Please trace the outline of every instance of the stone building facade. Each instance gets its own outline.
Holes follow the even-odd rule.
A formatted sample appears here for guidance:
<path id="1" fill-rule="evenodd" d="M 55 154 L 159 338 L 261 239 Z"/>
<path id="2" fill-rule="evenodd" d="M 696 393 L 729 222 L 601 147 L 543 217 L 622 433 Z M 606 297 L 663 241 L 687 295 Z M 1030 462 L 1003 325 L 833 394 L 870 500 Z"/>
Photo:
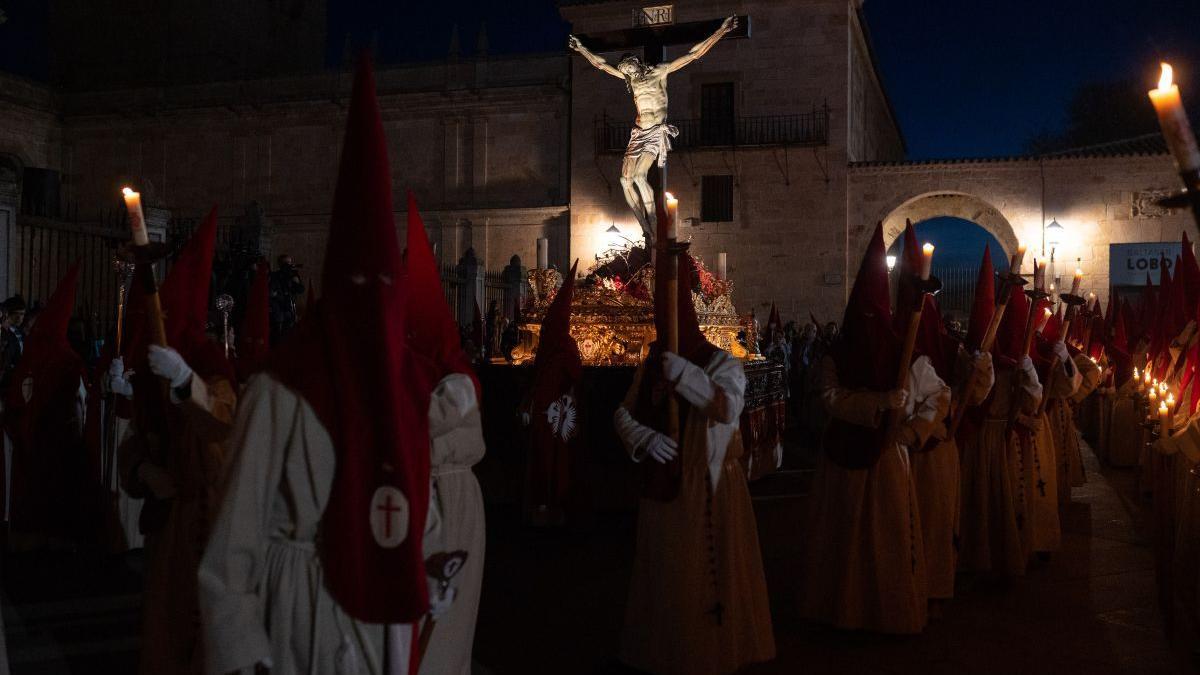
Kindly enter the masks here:
<path id="1" fill-rule="evenodd" d="M 707 57 L 670 77 L 670 119 L 684 131 L 670 157 L 668 186 L 681 200 L 682 233 L 706 262 L 726 251 L 739 309 L 763 312 L 774 300 L 786 318 L 838 317 L 871 226 L 884 219 L 892 236 L 905 217 L 958 215 L 986 227 L 1009 249 L 1018 238 L 1037 242 L 1046 216 L 1068 225 L 1088 280 L 1098 292 L 1106 285 L 1109 242 L 1176 240 L 1188 218 L 1141 208 L 1148 194 L 1177 185 L 1170 159 L 1159 145 L 1100 148 L 1057 157 L 905 163 L 903 139 L 876 69 L 861 12 L 863 0 L 679 0 L 673 4 L 675 23 L 750 15 L 750 36 L 719 43 Z M 24 169 L 57 171 L 62 212 L 52 216 L 92 230 L 119 227 L 119 186 L 140 185 L 148 203 L 179 219 L 198 219 L 215 202 L 227 226 L 255 202 L 271 225 L 273 252 L 289 252 L 319 279 L 350 81 L 350 69 L 319 69 L 324 46 L 323 2 L 246 3 L 244 19 L 263 22 L 282 38 L 254 48 L 235 49 L 252 37 L 235 32 L 211 64 L 191 38 L 211 35 L 224 24 L 209 15 L 243 4 L 196 2 L 177 3 L 194 18 L 195 34 L 143 65 L 157 70 L 122 80 L 127 53 L 95 45 L 57 52 L 52 85 L 0 76 L 0 293 L 16 291 Z M 491 57 L 480 48 L 473 54 L 425 64 L 381 67 L 376 74 L 389 141 L 399 223 L 406 189 L 415 191 L 442 263 L 453 264 L 471 248 L 489 270 L 499 271 L 515 253 L 531 265 L 538 237 L 550 239 L 550 262 L 562 269 L 578 257 L 584 270 L 622 237 L 636 240 L 640 233 L 620 194 L 619 163 L 635 110 L 623 84 L 568 53 L 517 57 Z M 623 0 L 561 0 L 561 12 L 579 35 L 628 28 L 640 3 Z M 55 0 L 53 24 L 61 33 L 91 16 L 86 2 Z M 116 68 L 122 75 L 81 77 L 69 64 L 84 61 L 99 74 Z M 679 44 L 667 56 L 680 56 L 689 46 Z"/>

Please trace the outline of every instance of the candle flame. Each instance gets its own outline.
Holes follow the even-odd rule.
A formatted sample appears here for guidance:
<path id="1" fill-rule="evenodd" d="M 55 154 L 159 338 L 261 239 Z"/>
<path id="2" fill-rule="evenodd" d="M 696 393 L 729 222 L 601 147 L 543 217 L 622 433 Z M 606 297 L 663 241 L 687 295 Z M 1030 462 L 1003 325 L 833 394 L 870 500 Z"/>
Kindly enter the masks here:
<path id="1" fill-rule="evenodd" d="M 1158 86 L 1159 90 L 1167 90 L 1173 86 L 1173 69 L 1171 65 L 1165 62 L 1161 62 L 1161 74 Z"/>
<path id="2" fill-rule="evenodd" d="M 675 197 L 672 193 L 668 192 L 664 194 L 668 203 L 677 201 L 676 197 Z"/>
<path id="3" fill-rule="evenodd" d="M 130 187 L 127 186 L 122 188 L 122 193 L 126 196 L 130 196 L 136 194 Z"/>
<path id="4" fill-rule="evenodd" d="M 923 251 L 925 255 L 931 255 L 935 248 L 931 243 L 925 243 L 923 246 Z"/>
<path id="5" fill-rule="evenodd" d="M 1169 410 L 1166 402 L 1161 402 L 1159 409 L 1160 415 L 1168 414 Z"/>

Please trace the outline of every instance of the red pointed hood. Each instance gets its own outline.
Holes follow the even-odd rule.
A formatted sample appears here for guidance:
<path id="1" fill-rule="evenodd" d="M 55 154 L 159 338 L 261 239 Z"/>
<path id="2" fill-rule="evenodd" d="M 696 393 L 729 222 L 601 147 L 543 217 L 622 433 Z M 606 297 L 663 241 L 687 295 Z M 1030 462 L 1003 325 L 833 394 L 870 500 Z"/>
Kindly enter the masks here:
<path id="1" fill-rule="evenodd" d="M 413 192 L 407 192 L 407 229 L 405 263 L 408 283 L 411 289 L 408 300 L 408 310 L 414 330 L 409 339 L 413 349 L 421 356 L 429 377 L 435 384 L 448 375 L 455 373 L 465 374 L 473 380 L 479 395 L 479 383 L 468 357 L 463 350 L 458 326 L 446 301 L 437 264 Z"/>
<path id="2" fill-rule="evenodd" d="M 878 224 L 862 260 L 844 315 L 838 342 L 831 351 L 837 364 L 839 379 L 844 386 L 885 391 L 894 387 L 899 358 L 900 340 L 894 328 L 890 309 L 886 255 L 883 243 L 882 224 Z"/>
<path id="3" fill-rule="evenodd" d="M 767 324 L 767 334 L 773 339 L 778 331 L 782 331 L 782 323 L 776 303 L 772 302 L 771 308 Z"/>
<path id="4" fill-rule="evenodd" d="M 189 347 L 197 341 L 205 339 L 209 304 L 209 297 L 217 230 L 217 210 L 214 206 L 180 251 L 171 266 L 159 290 L 160 300 L 163 306 L 167 343 L 178 350 Z"/>
<path id="5" fill-rule="evenodd" d="M 268 263 L 263 259 L 257 263 L 255 274 L 247 295 L 247 302 L 242 324 L 237 336 L 237 374 L 240 381 L 244 381 L 264 364 L 270 353 L 269 283 L 270 271 Z"/>
<path id="6" fill-rule="evenodd" d="M 423 329 L 406 302 L 408 292 L 430 291 L 405 278 L 393 215 L 391 178 L 386 140 L 369 60 L 363 57 L 357 69 L 349 109 L 327 245 L 321 298 L 272 355 L 269 370 L 308 402 L 330 435 L 336 456 L 336 468 L 328 503 L 321 520 L 320 553 L 325 585 L 344 612 L 359 620 L 372 623 L 405 623 L 419 620 L 429 609 L 422 543 L 429 500 L 430 460 L 428 418 L 432 384 L 417 364 L 406 328 Z"/>
<path id="7" fill-rule="evenodd" d="M 999 364 L 1013 367 L 1022 357 L 1024 335 L 1030 309 L 1029 299 L 1019 286 L 1014 286 L 1009 290 L 1010 296 L 1006 311 L 997 330 L 997 335 L 993 348 L 993 354 Z"/>
<path id="8" fill-rule="evenodd" d="M 535 359 L 535 368 L 561 349 L 578 352 L 576 341 L 570 334 L 571 305 L 578 264 L 577 259 L 547 310 L 540 328 L 537 353 Z"/>
<path id="9" fill-rule="evenodd" d="M 84 371 L 82 359 L 71 347 L 66 336 L 67 326 L 75 306 L 76 288 L 80 272 L 80 263 L 76 260 L 61 279 L 26 340 L 24 349 L 14 369 L 5 398 L 10 414 L 6 415 L 5 425 L 14 440 L 28 444 L 34 441 L 33 435 L 41 414 L 74 398 L 64 398 L 64 394 L 73 394 Z"/>
<path id="10" fill-rule="evenodd" d="M 203 377 L 221 376 L 233 381 L 234 376 L 232 366 L 225 357 L 222 347 L 207 337 L 206 330 L 208 320 L 209 298 L 217 230 L 217 211 L 215 205 L 201 224 L 183 246 L 169 270 L 159 290 L 160 301 L 163 309 L 167 344 L 179 352 L 193 369 Z"/>
<path id="11" fill-rule="evenodd" d="M 933 295 L 927 294 L 925 298 L 915 353 L 929 358 L 936 372 L 944 382 L 952 382 L 959 343 L 946 329 L 936 301 Z"/>
<path id="12" fill-rule="evenodd" d="M 974 350 L 980 349 L 984 336 L 996 310 L 995 305 L 995 276 L 990 251 L 990 245 L 985 245 L 975 288 L 974 299 L 970 314 L 968 330 L 965 343 L 969 349 Z"/>
<path id="13" fill-rule="evenodd" d="M 1176 276 L 1182 281 L 1186 296 L 1186 307 L 1190 309 L 1196 307 L 1200 300 L 1200 265 L 1197 261 L 1191 242 L 1185 230 L 1182 234 L 1182 251 L 1180 264 L 1177 268 Z"/>

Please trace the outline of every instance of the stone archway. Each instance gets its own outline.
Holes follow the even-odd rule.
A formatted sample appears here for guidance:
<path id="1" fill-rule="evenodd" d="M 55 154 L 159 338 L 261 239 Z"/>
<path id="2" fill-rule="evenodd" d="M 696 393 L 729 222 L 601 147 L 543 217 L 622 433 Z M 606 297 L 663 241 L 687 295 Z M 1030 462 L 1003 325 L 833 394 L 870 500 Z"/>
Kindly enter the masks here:
<path id="1" fill-rule="evenodd" d="M 982 199 L 970 194 L 946 191 L 928 193 L 907 199 L 882 215 L 885 241 L 885 246 L 889 246 L 903 233 L 906 220 L 910 220 L 915 224 L 940 216 L 956 217 L 976 224 L 994 236 L 1008 256 L 1018 247 L 1018 238 L 1008 219 L 995 207 Z"/>

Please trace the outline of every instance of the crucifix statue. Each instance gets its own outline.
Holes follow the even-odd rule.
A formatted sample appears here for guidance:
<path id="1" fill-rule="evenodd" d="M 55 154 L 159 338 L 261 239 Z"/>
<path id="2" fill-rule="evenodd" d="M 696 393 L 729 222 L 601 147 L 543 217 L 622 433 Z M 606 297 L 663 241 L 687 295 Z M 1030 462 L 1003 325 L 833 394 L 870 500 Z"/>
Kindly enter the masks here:
<path id="1" fill-rule="evenodd" d="M 712 34 L 695 45 L 684 56 L 662 64 L 664 47 L 693 31 L 696 25 L 672 26 L 676 31 L 674 36 L 655 29 L 643 28 L 587 38 L 589 42 L 611 48 L 632 47 L 639 38 L 645 38 L 646 61 L 633 54 L 625 54 L 615 67 L 586 47 L 579 37 L 569 36 L 568 46 L 580 54 L 601 71 L 625 81 L 627 89 L 632 95 L 638 113 L 624 157 L 620 179 L 625 199 L 642 228 L 648 249 L 654 244 L 657 227 L 655 196 L 648 177 L 653 166 L 665 171 L 667 154 L 671 147 L 671 139 L 679 134 L 677 128 L 667 123 L 668 103 L 667 76 L 704 56 L 725 36 L 739 28 L 739 16 L 730 16 Z"/>

